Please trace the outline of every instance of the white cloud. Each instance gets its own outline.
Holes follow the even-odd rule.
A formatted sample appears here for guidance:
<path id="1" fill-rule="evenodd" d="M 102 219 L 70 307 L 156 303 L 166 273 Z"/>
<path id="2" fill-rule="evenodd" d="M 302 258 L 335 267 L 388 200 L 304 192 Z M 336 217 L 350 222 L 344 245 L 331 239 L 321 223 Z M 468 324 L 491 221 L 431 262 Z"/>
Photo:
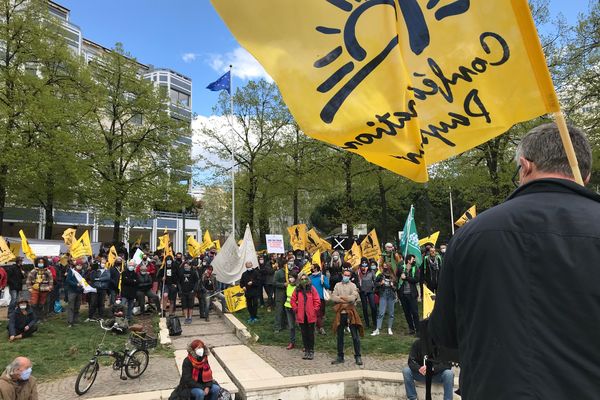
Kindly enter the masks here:
<path id="1" fill-rule="evenodd" d="M 187 63 L 189 63 L 195 61 L 197 57 L 197 53 L 193 53 L 189 52 L 191 53 L 184 53 L 182 56 L 182 60 Z"/>
<path id="2" fill-rule="evenodd" d="M 209 55 L 208 64 L 216 71 L 222 73 L 226 72 L 229 68 L 229 64 L 233 66 L 232 72 L 234 76 L 244 80 L 253 79 L 258 79 L 263 78 L 272 83 L 273 80 L 264 69 L 249 52 L 242 48 L 239 47 L 230 52 L 223 54 L 213 54 Z"/>

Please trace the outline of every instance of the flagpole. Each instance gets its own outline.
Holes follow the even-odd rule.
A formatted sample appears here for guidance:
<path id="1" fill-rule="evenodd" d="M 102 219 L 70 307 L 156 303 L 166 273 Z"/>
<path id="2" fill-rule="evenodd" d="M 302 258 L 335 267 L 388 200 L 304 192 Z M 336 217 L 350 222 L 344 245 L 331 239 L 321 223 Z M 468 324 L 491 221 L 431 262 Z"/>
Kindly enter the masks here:
<path id="1" fill-rule="evenodd" d="M 231 129 L 232 133 L 231 134 L 231 171 L 232 203 L 232 233 L 235 239 L 235 175 L 234 170 L 235 164 L 234 151 L 235 141 L 233 124 L 234 120 L 233 107 L 233 88 L 232 65 L 230 65 L 230 107 Z"/>
<path id="2" fill-rule="evenodd" d="M 453 205 L 451 188 L 450 186 L 449 191 L 450 207 L 451 221 L 451 225 L 452 235 L 454 235 L 455 231 L 454 224 L 453 209 Z"/>
<path id="3" fill-rule="evenodd" d="M 408 236 L 405 240 L 405 247 L 403 257 L 405 261 L 407 256 L 409 244 Z M 410 222 L 407 217 L 407 220 L 408 224 L 404 223 L 406 224 L 405 225 L 404 234 L 409 234 L 410 228 Z M 411 207 L 409 213 L 409 218 L 414 218 L 413 211 L 413 206 L 411 203 Z M 408 230 L 406 226 L 406 225 L 408 225 Z"/>
<path id="4" fill-rule="evenodd" d="M 584 186 L 584 184 L 578 164 L 576 153 L 575 153 L 571 138 L 569 134 L 568 127 L 562 110 L 554 113 L 554 117 L 561 137 L 562 143 L 566 153 L 568 161 L 572 171 L 575 181 L 582 186 Z"/>

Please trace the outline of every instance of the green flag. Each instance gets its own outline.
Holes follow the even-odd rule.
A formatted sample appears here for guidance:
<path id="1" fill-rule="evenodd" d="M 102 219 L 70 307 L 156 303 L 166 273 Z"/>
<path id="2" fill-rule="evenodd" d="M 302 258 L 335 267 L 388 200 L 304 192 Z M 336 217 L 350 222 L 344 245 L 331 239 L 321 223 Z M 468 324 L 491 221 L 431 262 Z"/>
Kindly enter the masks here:
<path id="1" fill-rule="evenodd" d="M 400 248 L 404 257 L 405 257 L 409 254 L 413 254 L 416 259 L 416 264 L 417 266 L 421 265 L 422 261 L 422 257 L 419 244 L 419 240 L 414 219 L 414 208 L 411 204 L 411 208 L 403 229 L 403 234 L 400 243 Z"/>

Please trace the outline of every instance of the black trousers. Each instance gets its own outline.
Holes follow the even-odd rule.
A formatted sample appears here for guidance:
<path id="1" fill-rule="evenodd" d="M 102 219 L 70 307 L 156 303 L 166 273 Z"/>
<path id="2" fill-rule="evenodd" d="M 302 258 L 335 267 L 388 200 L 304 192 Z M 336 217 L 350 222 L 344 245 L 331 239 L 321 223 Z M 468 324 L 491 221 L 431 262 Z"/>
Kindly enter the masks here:
<path id="1" fill-rule="evenodd" d="M 252 297 L 246 296 L 246 300 L 248 311 L 251 319 L 252 318 L 257 318 L 259 303 L 259 297 L 254 296 Z"/>
<path id="2" fill-rule="evenodd" d="M 273 307 L 274 303 L 274 289 L 273 285 L 264 285 L 264 289 L 267 295 L 267 306 L 269 307 Z"/>
<path id="3" fill-rule="evenodd" d="M 419 325 L 419 320 L 418 311 L 417 298 L 411 295 L 400 294 L 400 299 L 409 330 L 417 332 Z"/>
<path id="4" fill-rule="evenodd" d="M 370 319 L 376 327 L 377 319 L 377 307 L 375 303 L 374 294 L 373 292 L 366 293 L 361 291 L 359 293 L 361 301 L 362 309 L 366 327 L 368 328 L 370 327 L 369 310 L 370 308 L 372 318 Z"/>
<path id="5" fill-rule="evenodd" d="M 344 335 L 345 329 L 348 325 L 348 314 L 342 313 L 340 316 L 340 324 L 337 329 L 337 346 L 338 358 L 344 359 Z M 352 338 L 355 356 L 361 356 L 360 339 L 357 325 L 350 325 L 350 330 Z"/>
<path id="6" fill-rule="evenodd" d="M 104 306 L 105 296 L 106 290 L 101 289 L 97 289 L 96 293 L 88 293 L 89 311 L 88 318 L 92 319 L 96 317 L 100 318 L 104 318 Z"/>
<path id="7" fill-rule="evenodd" d="M 306 351 L 314 351 L 315 335 L 315 323 L 309 323 L 305 321 L 304 323 L 300 324 L 301 333 L 302 337 L 303 345 Z"/>

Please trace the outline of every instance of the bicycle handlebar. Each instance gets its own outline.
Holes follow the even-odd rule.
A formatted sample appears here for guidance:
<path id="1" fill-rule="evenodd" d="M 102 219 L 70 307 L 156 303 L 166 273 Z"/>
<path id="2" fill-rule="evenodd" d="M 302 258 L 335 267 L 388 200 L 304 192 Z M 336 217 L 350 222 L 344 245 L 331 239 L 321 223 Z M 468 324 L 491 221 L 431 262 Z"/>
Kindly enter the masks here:
<path id="1" fill-rule="evenodd" d="M 104 320 L 100 319 L 102 320 L 99 320 L 99 322 L 100 326 L 103 330 L 108 331 L 112 330 L 115 325 L 118 325 L 115 323 L 113 323 L 113 325 L 109 327 L 105 327 L 103 324 Z"/>

